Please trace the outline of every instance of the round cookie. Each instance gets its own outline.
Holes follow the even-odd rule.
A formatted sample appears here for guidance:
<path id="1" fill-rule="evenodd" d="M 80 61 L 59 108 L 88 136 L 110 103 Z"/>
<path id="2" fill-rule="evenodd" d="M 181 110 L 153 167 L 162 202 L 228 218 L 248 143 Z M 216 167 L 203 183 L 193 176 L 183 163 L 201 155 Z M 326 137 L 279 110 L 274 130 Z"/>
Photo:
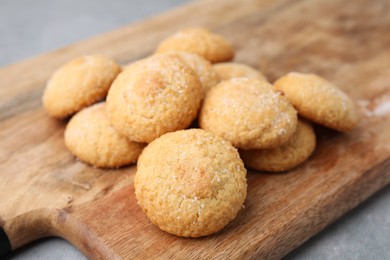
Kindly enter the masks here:
<path id="1" fill-rule="evenodd" d="M 219 231 L 235 218 L 242 206 L 247 194 L 246 171 L 237 151 L 230 143 L 219 137 L 200 129 L 191 129 L 165 134 L 147 146 L 138 161 L 134 183 L 136 196 L 139 204 L 150 220 L 154 224 L 164 231 L 180 236 L 189 237 L 197 237 L 209 235 Z"/>
<path id="2" fill-rule="evenodd" d="M 214 133 L 224 138 L 232 143 L 235 147 L 243 149 L 255 149 L 274 148 L 279 146 L 286 142 L 295 133 L 297 122 L 297 114 L 295 110 L 285 97 L 274 91 L 269 83 L 262 81 L 254 80 L 246 78 L 232 78 L 234 79 L 222 82 L 208 92 L 201 109 L 199 121 L 201 128 Z"/>
<path id="3" fill-rule="evenodd" d="M 202 86 L 197 76 L 193 70 L 177 58 L 157 55 L 137 62 L 133 64 L 122 72 L 113 83 L 107 97 L 107 107 L 110 120 L 114 127 L 121 133 L 126 136 L 131 140 L 143 143 L 149 143 L 158 137 L 166 133 L 182 129 L 188 127 L 197 115 L 203 95 Z"/>
<path id="4" fill-rule="evenodd" d="M 197 54 L 214 63 L 232 60 L 234 56 L 234 51 L 232 45 L 224 38 L 220 36 L 215 34 L 204 28 L 197 27 L 195 28 L 189 28 L 181 30 L 177 32 L 173 35 L 167 38 L 160 43 L 155 53 L 160 53 L 170 51 L 183 51 Z"/>
<path id="5" fill-rule="evenodd" d="M 167 52 L 159 55 L 166 55 L 178 58 L 180 60 L 191 68 L 198 75 L 199 79 L 202 84 L 204 94 L 208 92 L 211 88 L 218 84 L 220 81 L 218 74 L 209 61 L 198 55 L 194 53 L 185 52 L 181 51 L 170 51 L 172 52 Z"/>
<path id="6" fill-rule="evenodd" d="M 245 150 L 240 150 L 241 157 L 246 167 L 256 170 L 261 171 L 277 172 L 284 171 L 294 168 L 308 159 L 315 149 L 316 143 L 316 139 L 314 131 L 310 123 L 300 120 L 299 119 L 296 131 L 287 143 L 277 148 L 271 149 Z"/>
<path id="7" fill-rule="evenodd" d="M 104 99 L 112 82 L 121 71 L 121 67 L 114 61 L 105 57 L 94 55 L 90 55 L 73 59 L 59 68 L 52 76 L 48 82 L 42 98 L 44 109 L 52 116 L 58 118 L 64 118 L 71 115 L 85 107 Z"/>
<path id="8" fill-rule="evenodd" d="M 131 141 L 119 133 L 111 126 L 106 113 L 106 103 L 99 103 L 89 107 L 85 108 L 72 117 L 67 126 L 65 132 L 65 144 L 70 151 L 81 160 L 87 163 L 98 167 L 107 168 L 116 168 L 136 162 L 137 159 L 145 145 Z"/>
<path id="9" fill-rule="evenodd" d="M 228 80 L 234 78 L 242 77 L 246 77 L 252 79 L 264 81 L 267 81 L 267 78 L 259 71 L 245 64 L 238 63 L 232 62 L 227 62 L 223 63 L 220 63 L 213 65 L 214 68 L 217 72 L 221 80 Z"/>
<path id="10" fill-rule="evenodd" d="M 317 123 L 336 130 L 343 131 L 350 131 L 357 123 L 358 119 L 353 102 L 348 96 L 333 84 L 314 74 L 307 74 L 292 72 L 277 80 L 274 84 L 274 88 L 279 91 L 283 92 L 291 103 L 297 110 L 300 115 Z"/>

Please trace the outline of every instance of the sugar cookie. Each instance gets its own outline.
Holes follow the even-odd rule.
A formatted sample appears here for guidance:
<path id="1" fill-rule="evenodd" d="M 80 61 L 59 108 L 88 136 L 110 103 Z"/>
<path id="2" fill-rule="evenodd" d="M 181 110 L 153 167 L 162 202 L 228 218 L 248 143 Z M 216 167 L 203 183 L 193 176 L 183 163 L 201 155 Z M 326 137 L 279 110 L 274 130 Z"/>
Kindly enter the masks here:
<path id="1" fill-rule="evenodd" d="M 199 122 L 201 127 L 222 137 L 231 142 L 235 147 L 243 149 L 258 149 L 278 147 L 287 141 L 295 133 L 297 122 L 297 114 L 295 110 L 285 98 L 273 90 L 271 85 L 264 81 L 259 81 L 246 78 L 235 78 L 227 81 L 223 81 L 209 91 L 204 101 L 200 114 Z"/>
<path id="2" fill-rule="evenodd" d="M 137 62 L 124 70 L 117 78 L 110 89 L 107 98 L 107 107 L 110 120 L 114 127 L 121 133 L 133 141 L 148 143 L 165 133 L 178 130 L 183 129 L 189 126 L 196 116 L 203 96 L 203 92 L 201 84 L 195 72 L 177 58 L 157 55 Z"/>
<path id="3" fill-rule="evenodd" d="M 162 230 L 179 236 L 190 237 L 197 237 L 209 235 L 219 231 L 235 218 L 242 206 L 247 193 L 246 171 L 237 151 L 230 143 L 215 135 L 200 129 L 191 129 L 165 134 L 147 146 L 139 159 L 134 183 L 136 196 L 139 204 L 150 220 Z"/>
<path id="4" fill-rule="evenodd" d="M 213 63 L 221 62 L 226 61 L 233 59 L 234 55 L 234 51 L 232 45 L 224 38 L 220 36 L 215 34 L 204 28 L 188 28 L 179 31 L 162 41 L 157 48 L 156 53 L 160 53 L 170 51 L 184 51 L 197 54 L 203 57 Z"/>
<path id="5" fill-rule="evenodd" d="M 81 160 L 87 163 L 98 167 L 107 168 L 116 168 L 136 162 L 138 157 L 145 145 L 128 140 L 127 138 L 119 134 L 111 125 L 107 117 L 105 103 L 99 103 L 89 107 L 85 108 L 72 117 L 67 126 L 65 132 L 65 143 L 68 149 Z"/>
<path id="6" fill-rule="evenodd" d="M 220 63 L 213 65 L 214 69 L 216 70 L 221 80 L 228 80 L 233 78 L 242 77 L 246 77 L 252 79 L 258 80 L 267 81 L 267 78 L 259 71 L 245 64 L 238 63 L 232 62 L 227 62 L 223 63 Z"/>
<path id="7" fill-rule="evenodd" d="M 284 93 L 284 94 L 297 110 L 300 115 L 317 123 L 340 131 L 350 131 L 357 123 L 358 119 L 353 102 L 348 96 L 333 84 L 314 74 L 307 74 L 292 72 L 278 79 L 274 84 L 275 89 Z"/>
<path id="8" fill-rule="evenodd" d="M 271 149 L 245 150 L 240 150 L 240 154 L 246 167 L 254 170 L 275 172 L 284 171 L 291 169 L 306 161 L 313 152 L 316 145 L 316 139 L 314 131 L 310 123 L 300 120 L 298 122 L 297 129 L 293 136 L 283 145 L 277 148 Z"/>
<path id="9" fill-rule="evenodd" d="M 104 57 L 93 55 L 79 57 L 72 60 L 60 67 L 52 76 L 48 82 L 42 99 L 45 110 L 52 116 L 58 118 L 64 118 L 71 115 L 85 107 L 104 99 L 112 82 L 120 72 L 121 68 L 117 63 L 110 59 Z"/>
<path id="10" fill-rule="evenodd" d="M 174 51 L 170 52 L 166 52 L 159 55 L 167 55 L 172 56 L 177 58 L 190 67 L 198 76 L 203 87 L 203 92 L 206 93 L 213 87 L 217 85 L 220 81 L 218 74 L 209 61 L 198 55 L 194 53 L 190 53 L 181 51 Z"/>

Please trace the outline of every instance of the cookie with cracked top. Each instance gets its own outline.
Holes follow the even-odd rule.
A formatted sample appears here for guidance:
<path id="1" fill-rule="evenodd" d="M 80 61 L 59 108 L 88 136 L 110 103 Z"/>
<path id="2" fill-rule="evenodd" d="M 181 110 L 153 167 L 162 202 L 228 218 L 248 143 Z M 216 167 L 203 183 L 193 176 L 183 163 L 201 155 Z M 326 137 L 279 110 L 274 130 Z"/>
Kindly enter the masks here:
<path id="1" fill-rule="evenodd" d="M 137 143 L 129 140 L 124 136 L 120 134 L 114 129 L 109 121 L 107 116 L 105 103 L 99 103 L 82 110 L 72 117 L 67 126 L 64 135 L 66 147 L 76 156 L 81 160 L 96 167 L 107 168 L 116 168 L 136 162 L 141 152 L 146 144 Z"/>
<path id="2" fill-rule="evenodd" d="M 242 207 L 247 194 L 246 171 L 237 151 L 229 142 L 209 132 L 199 129 L 190 129 L 165 134 L 148 145 L 143 152 L 138 161 L 134 183 L 136 196 L 139 204 L 150 220 L 154 224 L 164 231 L 183 237 L 197 237 L 206 236 L 218 232 L 234 219 Z"/>
<path id="3" fill-rule="evenodd" d="M 156 55 L 134 63 L 123 71 L 117 78 L 110 89 L 107 98 L 107 107 L 109 118 L 113 126 L 122 134 L 128 137 L 130 140 L 143 143 L 149 143 L 160 136 L 166 133 L 187 128 L 195 118 L 198 112 L 203 96 L 203 89 L 200 80 L 193 70 L 179 59 L 174 57 Z"/>
<path id="4" fill-rule="evenodd" d="M 297 113 L 293 107 L 286 98 L 273 90 L 271 85 L 265 81 L 261 81 L 245 78 L 234 78 L 227 81 L 223 81 L 208 92 L 202 106 L 199 119 L 200 127 L 216 134 L 231 142 L 236 147 L 242 149 L 255 149 L 274 148 L 282 145 L 293 135 L 296 129 L 297 121 Z"/>
<path id="5" fill-rule="evenodd" d="M 350 131 L 355 127 L 358 121 L 357 113 L 353 102 L 350 97 L 346 95 L 343 91 L 333 84 L 319 76 L 312 74 L 308 74 L 292 72 L 277 80 L 274 84 L 275 89 L 282 92 L 296 109 L 300 115 L 314 122 L 339 131 Z"/>
<path id="6" fill-rule="evenodd" d="M 293 136 L 282 146 L 272 149 L 244 150 L 240 150 L 240 155 L 243 160 L 246 167 L 252 169 L 260 171 L 279 172 L 288 170 L 298 166 L 309 158 L 314 151 L 316 144 L 316 137 L 313 128 L 309 122 L 300 119 L 298 122 L 297 129 Z"/>
<path id="7" fill-rule="evenodd" d="M 121 71 L 121 67 L 114 61 L 108 58 L 96 55 L 86 55 L 72 60 L 60 67 L 50 78 L 44 91 L 42 100 L 45 110 L 52 116 L 58 118 L 65 118 L 88 106 L 97 102 L 105 98 L 112 83 L 117 76 Z"/>
<path id="8" fill-rule="evenodd" d="M 230 42 L 223 37 L 219 35 L 213 33 L 206 28 L 198 27 L 190 28 L 183 29 L 177 32 L 171 36 L 165 39 L 161 42 L 157 48 L 156 53 L 160 53 L 170 51 L 183 51 L 197 54 L 203 57 L 213 63 L 228 61 L 232 60 L 234 56 L 234 50 Z"/>

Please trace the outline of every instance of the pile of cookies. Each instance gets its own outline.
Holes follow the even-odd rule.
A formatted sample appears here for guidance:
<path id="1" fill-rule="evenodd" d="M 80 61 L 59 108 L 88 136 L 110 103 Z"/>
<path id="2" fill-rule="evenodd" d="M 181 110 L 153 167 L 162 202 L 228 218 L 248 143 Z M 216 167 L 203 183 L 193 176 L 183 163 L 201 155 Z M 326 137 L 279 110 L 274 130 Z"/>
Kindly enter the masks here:
<path id="1" fill-rule="evenodd" d="M 292 169 L 307 160 L 316 147 L 316 138 L 310 121 L 340 131 L 349 131 L 357 124 L 357 117 L 352 100 L 333 84 L 314 74 L 290 73 L 270 84 L 262 73 L 248 65 L 230 62 L 234 56 L 234 49 L 226 39 L 203 28 L 189 28 L 177 32 L 160 43 L 154 55 L 122 67 L 108 58 L 91 55 L 72 60 L 57 70 L 49 80 L 43 96 L 44 107 L 52 117 L 65 118 L 72 116 L 65 130 L 65 142 L 68 149 L 81 160 L 96 167 L 115 168 L 138 162 L 134 184 L 138 203 L 151 221 L 163 230 L 179 236 L 198 237 L 216 233 L 232 221 L 242 207 L 247 194 L 246 167 L 256 170 L 274 172 Z"/>

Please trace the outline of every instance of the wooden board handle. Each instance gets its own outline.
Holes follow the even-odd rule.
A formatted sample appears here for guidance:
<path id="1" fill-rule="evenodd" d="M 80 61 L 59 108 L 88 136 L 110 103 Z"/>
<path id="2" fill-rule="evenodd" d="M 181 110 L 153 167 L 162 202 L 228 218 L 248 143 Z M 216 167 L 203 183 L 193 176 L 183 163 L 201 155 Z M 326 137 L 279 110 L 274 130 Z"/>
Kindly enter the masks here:
<path id="1" fill-rule="evenodd" d="M 4 228 L 0 227 L 0 257 L 4 256 L 11 252 L 11 245 L 7 235 L 3 229 Z"/>
<path id="2" fill-rule="evenodd" d="M 40 238 L 46 237 L 52 235 L 56 235 L 53 231 L 52 222 L 51 220 L 55 218 L 58 211 L 54 209 L 41 208 L 41 209 L 32 210 L 2 221 L 1 226 L 2 231 L 3 235 L 0 239 L 1 248 L 2 248 L 0 256 L 5 253 L 9 252 Z"/>
<path id="3" fill-rule="evenodd" d="M 89 230 L 87 226 L 86 221 L 82 221 L 64 209 L 50 208 L 41 208 L 23 213 L 12 218 L 6 219 L 5 221 L 0 218 L 0 259 L 5 255 L 12 251 L 17 249 L 31 242 L 44 237 L 53 236 L 60 237 L 70 242 L 91 258 L 106 259 L 119 259 L 116 253 L 107 247 L 105 243 L 94 233 Z"/>

